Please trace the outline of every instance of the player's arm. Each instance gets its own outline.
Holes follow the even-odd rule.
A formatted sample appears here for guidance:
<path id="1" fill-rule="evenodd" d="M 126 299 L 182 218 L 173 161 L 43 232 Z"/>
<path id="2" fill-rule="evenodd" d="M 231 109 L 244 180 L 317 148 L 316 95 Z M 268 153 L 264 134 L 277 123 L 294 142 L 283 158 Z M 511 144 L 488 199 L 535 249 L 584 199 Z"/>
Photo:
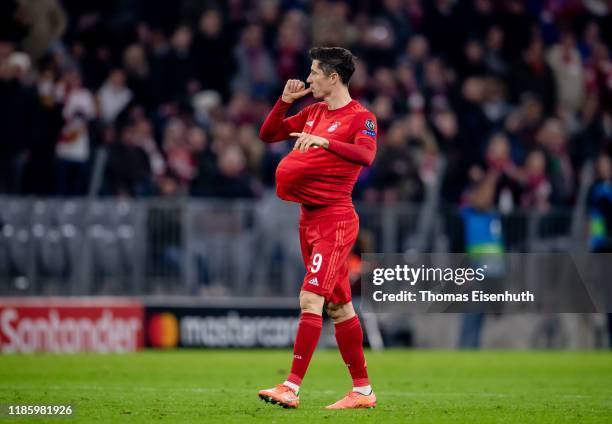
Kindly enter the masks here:
<path id="1" fill-rule="evenodd" d="M 347 143 L 334 140 L 330 140 L 327 150 L 348 161 L 363 166 L 370 166 L 374 161 L 376 153 L 376 142 L 373 138 L 360 137 L 356 137 L 354 144 Z"/>
<path id="2" fill-rule="evenodd" d="M 365 113 L 357 116 L 353 122 L 351 132 L 354 136 L 353 143 L 342 142 L 333 139 L 329 140 L 322 137 L 304 133 L 292 133 L 289 135 L 297 137 L 294 149 L 304 152 L 311 147 L 321 147 L 325 149 L 347 161 L 363 166 L 369 166 L 373 163 L 376 152 L 376 131 L 377 127 L 374 115 L 370 113 Z"/>
<path id="3" fill-rule="evenodd" d="M 302 132 L 294 132 L 289 135 L 297 138 L 293 149 L 305 153 L 310 148 L 317 148 L 321 147 L 329 151 L 347 161 L 363 166 L 370 166 L 374 159 L 376 151 L 376 144 L 374 140 L 360 137 L 355 139 L 355 144 L 351 144 L 334 140 L 330 140 L 319 136 Z"/>
<path id="4" fill-rule="evenodd" d="M 285 114 L 294 101 L 311 92 L 311 87 L 305 88 L 305 84 L 301 81 L 297 80 L 288 80 L 284 88 L 282 95 L 278 100 L 264 122 L 260 129 L 259 136 L 261 140 L 268 143 L 286 140 L 290 137 L 290 133 L 302 130 L 306 121 L 309 111 L 305 109 L 294 115 L 285 119 Z"/>

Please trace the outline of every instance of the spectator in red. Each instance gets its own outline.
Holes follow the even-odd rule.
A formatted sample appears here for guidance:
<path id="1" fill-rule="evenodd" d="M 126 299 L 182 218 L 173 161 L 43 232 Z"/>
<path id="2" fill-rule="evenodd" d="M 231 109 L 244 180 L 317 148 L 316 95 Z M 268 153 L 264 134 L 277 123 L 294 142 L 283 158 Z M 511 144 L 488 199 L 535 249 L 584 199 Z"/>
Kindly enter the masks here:
<path id="1" fill-rule="evenodd" d="M 534 150 L 528 154 L 524 169 L 524 174 L 525 182 L 524 191 L 521 197 L 521 206 L 526 210 L 536 211 L 540 213 L 547 213 L 550 209 L 550 199 L 552 192 L 552 187 L 546 173 L 546 155 L 540 150 Z"/>
<path id="2" fill-rule="evenodd" d="M 56 87 L 56 97 L 63 106 L 62 113 L 64 122 L 56 149 L 57 166 L 56 167 L 58 187 L 57 191 L 60 196 L 66 196 L 85 195 L 88 183 L 90 154 L 90 123 L 96 116 L 96 110 L 94 97 L 88 89 L 82 85 L 81 75 L 79 71 L 75 69 L 66 72 Z"/>

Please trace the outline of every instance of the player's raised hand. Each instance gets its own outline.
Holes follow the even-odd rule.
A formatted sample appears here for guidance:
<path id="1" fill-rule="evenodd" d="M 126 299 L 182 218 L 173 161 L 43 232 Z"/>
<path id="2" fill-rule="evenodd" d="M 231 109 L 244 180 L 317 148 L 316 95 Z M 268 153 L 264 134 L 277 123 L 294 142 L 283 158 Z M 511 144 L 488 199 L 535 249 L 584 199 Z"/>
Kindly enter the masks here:
<path id="1" fill-rule="evenodd" d="M 315 148 L 321 147 L 327 149 L 329 145 L 329 141 L 322 137 L 307 133 L 303 132 L 295 132 L 290 134 L 291 137 L 297 137 L 296 143 L 294 145 L 293 150 L 298 150 L 303 153 L 307 152 L 310 147 Z"/>
<path id="2" fill-rule="evenodd" d="M 311 92 L 311 87 L 305 88 L 304 82 L 295 79 L 291 79 L 287 81 L 282 94 L 282 100 L 287 103 L 292 103 L 296 100 Z"/>

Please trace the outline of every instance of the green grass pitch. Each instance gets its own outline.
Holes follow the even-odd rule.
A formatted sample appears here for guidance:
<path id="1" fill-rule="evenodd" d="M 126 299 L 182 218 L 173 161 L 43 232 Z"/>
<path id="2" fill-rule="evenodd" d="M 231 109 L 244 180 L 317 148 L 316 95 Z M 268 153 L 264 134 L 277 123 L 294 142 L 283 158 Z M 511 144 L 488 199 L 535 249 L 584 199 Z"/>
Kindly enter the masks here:
<path id="1" fill-rule="evenodd" d="M 0 404 L 73 404 L 76 416 L 64 419 L 0 417 L 0 422 L 68 422 L 72 423 L 115 422 L 177 422 L 192 423 L 227 422 L 304 423 L 316 422 L 345 423 L 446 423 L 612 423 L 612 352 L 597 352 L 415 351 L 401 350 L 367 353 L 370 376 L 379 401 L 378 408 L 369 410 L 326 411 L 323 407 L 341 397 L 350 387 L 350 379 L 338 353 L 333 350 L 317 350 L 302 387 L 300 409 L 288 410 L 265 403 L 258 398 L 257 391 L 282 381 L 287 374 L 291 353 L 283 350 L 189 350 L 119 355 L 0 355 Z"/>

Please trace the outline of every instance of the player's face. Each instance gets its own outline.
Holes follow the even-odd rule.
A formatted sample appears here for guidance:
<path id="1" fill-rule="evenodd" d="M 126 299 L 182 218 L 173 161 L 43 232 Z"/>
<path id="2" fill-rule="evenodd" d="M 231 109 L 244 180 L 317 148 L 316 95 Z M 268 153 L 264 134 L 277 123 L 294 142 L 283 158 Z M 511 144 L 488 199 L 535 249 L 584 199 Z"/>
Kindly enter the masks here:
<path id="1" fill-rule="evenodd" d="M 319 60 L 313 60 L 311 67 L 311 71 L 306 81 L 312 89 L 312 93 L 313 97 L 318 98 L 323 98 L 327 96 L 331 90 L 332 82 L 332 75 L 328 76 L 324 74 L 319 65 Z"/>

